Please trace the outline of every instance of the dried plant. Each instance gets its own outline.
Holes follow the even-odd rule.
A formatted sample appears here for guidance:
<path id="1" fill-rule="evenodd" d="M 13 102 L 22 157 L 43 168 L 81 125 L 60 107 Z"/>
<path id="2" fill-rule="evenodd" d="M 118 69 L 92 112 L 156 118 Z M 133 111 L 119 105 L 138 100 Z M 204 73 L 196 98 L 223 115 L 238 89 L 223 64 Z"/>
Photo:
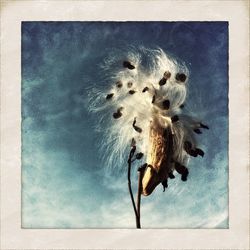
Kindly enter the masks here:
<path id="1" fill-rule="evenodd" d="M 134 143 L 133 150 L 137 149 L 137 154 L 133 153 L 134 159 L 143 159 L 145 163 L 143 167 L 140 171 L 142 182 L 139 186 L 139 191 L 145 196 L 150 195 L 161 182 L 165 190 L 168 186 L 168 178 L 175 178 L 174 171 L 180 174 L 182 181 L 186 181 L 189 173 L 187 166 L 190 157 L 204 156 L 204 152 L 198 146 L 195 134 L 201 134 L 203 129 L 208 129 L 207 125 L 203 124 L 200 120 L 184 114 L 187 89 L 189 77 L 189 72 L 185 64 L 181 63 L 170 57 L 160 49 L 153 50 L 142 48 L 137 49 L 130 49 L 127 53 L 119 51 L 114 51 L 112 55 L 108 58 L 102 66 L 105 85 L 108 80 L 110 83 L 110 88 L 104 90 L 99 87 L 92 89 L 90 96 L 92 99 L 90 110 L 99 112 L 100 124 L 99 129 L 105 128 L 105 138 L 103 146 L 107 151 L 108 159 L 108 165 L 112 166 L 119 165 L 123 165 L 124 157 L 126 154 L 127 146 Z M 132 159 L 130 151 L 129 163 L 131 168 Z M 139 211 L 134 213 L 138 215 Z"/>

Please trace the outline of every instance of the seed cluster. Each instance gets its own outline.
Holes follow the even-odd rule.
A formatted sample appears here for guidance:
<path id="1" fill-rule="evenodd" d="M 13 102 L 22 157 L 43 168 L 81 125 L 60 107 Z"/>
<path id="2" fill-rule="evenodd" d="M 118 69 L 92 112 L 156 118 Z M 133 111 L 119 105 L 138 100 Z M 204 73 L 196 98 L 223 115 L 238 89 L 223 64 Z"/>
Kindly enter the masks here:
<path id="1" fill-rule="evenodd" d="M 171 108 L 172 102 L 168 99 L 164 99 L 158 98 L 158 93 L 153 86 L 144 86 L 143 89 L 136 89 L 133 81 L 129 81 L 125 83 L 120 80 L 115 83 L 117 89 L 122 89 L 127 88 L 127 95 L 132 96 L 136 95 L 140 92 L 141 93 L 149 93 L 152 97 L 151 101 L 152 107 L 160 108 L 164 112 L 168 112 Z M 158 84 L 161 88 L 168 83 L 172 77 L 177 84 L 185 84 L 187 80 L 187 76 L 185 73 L 181 72 L 174 74 L 167 70 L 159 80 Z M 173 171 L 174 170 L 181 175 L 181 180 L 186 182 L 189 172 L 188 168 L 181 163 L 175 159 L 171 159 L 173 167 L 168 174 L 168 178 L 173 179 L 175 178 Z M 201 157 L 205 156 L 203 150 L 194 146 L 191 141 L 186 140 L 182 146 L 184 151 L 189 155 L 193 157 L 201 156 Z M 193 133 L 202 134 L 201 129 L 208 129 L 210 128 L 201 122 L 192 127 Z M 136 70 L 136 66 L 132 62 L 128 61 L 123 61 L 122 65 L 125 69 L 131 71 Z M 173 127 L 181 121 L 181 117 L 175 114 L 171 116 L 171 112 L 169 118 Z M 134 117 L 133 124 L 132 122 L 131 127 L 139 134 L 143 133 L 143 129 L 137 125 L 137 117 Z M 113 114 L 113 119 L 120 119 L 123 114 L 124 107 L 119 107 Z M 115 97 L 115 93 L 107 93 L 106 100 L 111 102 Z M 168 181 L 166 178 L 162 183 L 164 190 L 168 187 Z M 143 156 L 143 152 L 138 152 L 135 159 L 141 159 Z M 183 103 L 179 104 L 179 109 L 183 109 L 185 107 Z M 144 167 L 154 167 L 146 164 L 145 162 Z M 133 139 L 134 143 L 136 143 L 134 137 Z"/>

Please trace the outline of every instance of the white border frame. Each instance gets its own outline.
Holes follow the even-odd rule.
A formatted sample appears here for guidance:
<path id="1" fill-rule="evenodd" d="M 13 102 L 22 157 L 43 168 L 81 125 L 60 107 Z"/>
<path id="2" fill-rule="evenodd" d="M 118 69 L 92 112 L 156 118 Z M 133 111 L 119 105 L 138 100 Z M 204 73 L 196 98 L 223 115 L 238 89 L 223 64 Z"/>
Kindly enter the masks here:
<path id="1" fill-rule="evenodd" d="M 135 1 L 78 1 L 69 0 L 53 1 L 10 0 L 1 2 L 1 236 L 1 249 L 249 249 L 249 164 L 248 160 L 249 146 L 249 46 L 249 11 L 249 1 L 238 0 L 204 1 L 195 0 L 191 1 L 175 0 L 164 1 L 160 0 L 148 1 L 139 0 Z M 21 131 L 20 127 L 21 123 L 21 21 L 100 21 L 229 21 L 229 157 L 230 162 L 229 185 L 229 229 L 108 229 L 21 229 Z"/>

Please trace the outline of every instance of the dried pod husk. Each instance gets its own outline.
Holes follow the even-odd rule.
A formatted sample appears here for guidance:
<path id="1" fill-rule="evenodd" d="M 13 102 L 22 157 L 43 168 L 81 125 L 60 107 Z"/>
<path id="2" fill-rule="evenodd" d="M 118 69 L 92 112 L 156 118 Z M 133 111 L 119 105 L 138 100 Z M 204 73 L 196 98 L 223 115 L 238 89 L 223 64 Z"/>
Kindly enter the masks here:
<path id="1" fill-rule="evenodd" d="M 136 119 L 135 117 L 132 125 L 136 132 L 141 133 L 142 133 L 142 129 L 140 127 L 136 126 Z"/>
<path id="2" fill-rule="evenodd" d="M 170 127 L 164 128 L 156 121 L 153 121 L 150 127 L 149 140 L 149 146 L 147 156 L 147 160 L 148 166 L 145 171 L 142 181 L 142 195 L 146 196 L 151 194 L 157 185 L 161 183 L 167 179 L 169 174 L 172 170 L 173 164 L 171 160 L 173 157 L 173 136 Z"/>

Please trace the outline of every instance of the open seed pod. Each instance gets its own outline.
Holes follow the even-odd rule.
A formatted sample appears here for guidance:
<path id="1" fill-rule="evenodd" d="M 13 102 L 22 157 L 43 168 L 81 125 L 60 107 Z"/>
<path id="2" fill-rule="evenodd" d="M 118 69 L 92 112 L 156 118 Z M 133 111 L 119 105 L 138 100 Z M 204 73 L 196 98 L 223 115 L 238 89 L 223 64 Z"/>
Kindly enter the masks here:
<path id="1" fill-rule="evenodd" d="M 148 149 L 147 162 L 148 166 L 145 171 L 142 181 L 142 194 L 146 196 L 152 193 L 156 186 L 168 178 L 168 173 L 171 172 L 173 162 L 172 164 L 171 160 L 173 155 L 173 137 L 170 125 L 167 127 L 161 127 L 159 123 L 155 119 L 151 124 L 150 128 L 149 137 L 149 145 Z"/>

